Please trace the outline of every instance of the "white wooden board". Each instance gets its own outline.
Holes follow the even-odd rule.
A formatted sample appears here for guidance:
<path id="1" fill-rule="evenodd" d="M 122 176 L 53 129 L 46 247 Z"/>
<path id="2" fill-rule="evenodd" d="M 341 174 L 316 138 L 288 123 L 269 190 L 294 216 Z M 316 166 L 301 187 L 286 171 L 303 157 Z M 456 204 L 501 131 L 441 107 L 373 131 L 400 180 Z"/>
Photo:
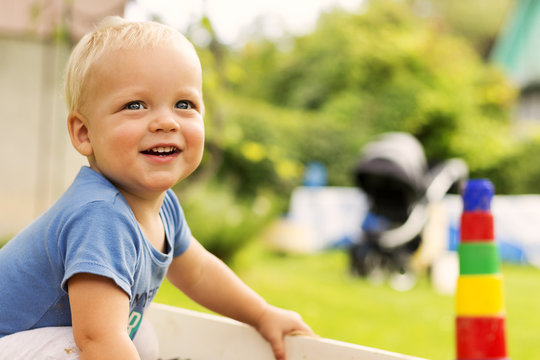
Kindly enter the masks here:
<path id="1" fill-rule="evenodd" d="M 159 304 L 152 304 L 147 315 L 158 335 L 160 346 L 160 357 L 164 360 L 174 359 L 183 360 L 274 360 L 270 346 L 254 329 L 246 325 L 227 318 Z M 419 358 L 327 339 L 299 336 L 286 336 L 287 360 L 422 360 Z"/>

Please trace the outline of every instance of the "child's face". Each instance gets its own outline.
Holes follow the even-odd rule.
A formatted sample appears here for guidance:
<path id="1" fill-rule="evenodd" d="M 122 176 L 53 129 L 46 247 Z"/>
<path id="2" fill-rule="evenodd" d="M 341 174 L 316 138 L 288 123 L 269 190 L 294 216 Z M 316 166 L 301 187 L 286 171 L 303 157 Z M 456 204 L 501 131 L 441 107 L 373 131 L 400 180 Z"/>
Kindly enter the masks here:
<path id="1" fill-rule="evenodd" d="M 101 56 L 90 70 L 80 113 L 85 120 L 91 152 L 88 156 L 91 167 L 105 176 L 122 191 L 138 196 L 161 193 L 193 172 L 201 161 L 204 142 L 202 84 L 200 63 L 194 50 L 184 45 L 168 44 L 156 48 L 128 49 L 112 51 Z"/>

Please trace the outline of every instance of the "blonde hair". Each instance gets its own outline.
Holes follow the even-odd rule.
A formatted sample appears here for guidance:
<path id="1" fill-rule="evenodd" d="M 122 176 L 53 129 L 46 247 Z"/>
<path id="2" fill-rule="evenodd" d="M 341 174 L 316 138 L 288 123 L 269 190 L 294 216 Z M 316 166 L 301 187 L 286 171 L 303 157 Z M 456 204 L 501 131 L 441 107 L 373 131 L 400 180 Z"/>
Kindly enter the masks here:
<path id="1" fill-rule="evenodd" d="M 101 21 L 93 32 L 86 34 L 79 42 L 73 50 L 68 61 L 65 72 L 64 89 L 67 106 L 69 111 L 79 110 L 83 96 L 84 89 L 89 70 L 97 59 L 106 52 L 125 48 L 130 49 L 157 46 L 169 42 L 184 42 L 194 49 L 192 44 L 181 34 L 175 29 L 169 26 L 154 22 L 147 21 L 143 22 L 131 22 L 117 16 L 110 16 Z"/>

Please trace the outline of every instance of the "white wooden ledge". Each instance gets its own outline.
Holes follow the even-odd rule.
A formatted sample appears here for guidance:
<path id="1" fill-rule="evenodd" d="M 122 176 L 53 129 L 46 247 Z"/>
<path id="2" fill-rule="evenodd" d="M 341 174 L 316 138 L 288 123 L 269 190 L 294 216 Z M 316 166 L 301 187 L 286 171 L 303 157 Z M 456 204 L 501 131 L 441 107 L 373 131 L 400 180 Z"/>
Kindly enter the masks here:
<path id="1" fill-rule="evenodd" d="M 215 315 L 206 314 L 161 304 L 152 304 L 147 315 L 157 333 L 160 346 L 160 357 L 164 360 L 176 359 L 181 360 L 274 360 L 270 346 L 253 328 L 233 320 Z M 328 339 L 302 336 L 286 336 L 286 342 L 287 360 L 422 360 L 419 358 Z"/>

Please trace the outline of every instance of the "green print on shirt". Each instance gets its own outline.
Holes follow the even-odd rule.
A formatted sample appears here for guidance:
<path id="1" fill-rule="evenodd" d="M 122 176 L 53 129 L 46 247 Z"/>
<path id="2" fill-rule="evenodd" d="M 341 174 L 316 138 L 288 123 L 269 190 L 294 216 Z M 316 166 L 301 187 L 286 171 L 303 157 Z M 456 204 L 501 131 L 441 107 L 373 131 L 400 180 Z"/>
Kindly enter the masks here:
<path id="1" fill-rule="evenodd" d="M 133 311 L 130 315 L 127 328 L 129 336 L 132 340 L 136 333 L 141 323 L 142 319 L 142 314 L 136 311 Z"/>

